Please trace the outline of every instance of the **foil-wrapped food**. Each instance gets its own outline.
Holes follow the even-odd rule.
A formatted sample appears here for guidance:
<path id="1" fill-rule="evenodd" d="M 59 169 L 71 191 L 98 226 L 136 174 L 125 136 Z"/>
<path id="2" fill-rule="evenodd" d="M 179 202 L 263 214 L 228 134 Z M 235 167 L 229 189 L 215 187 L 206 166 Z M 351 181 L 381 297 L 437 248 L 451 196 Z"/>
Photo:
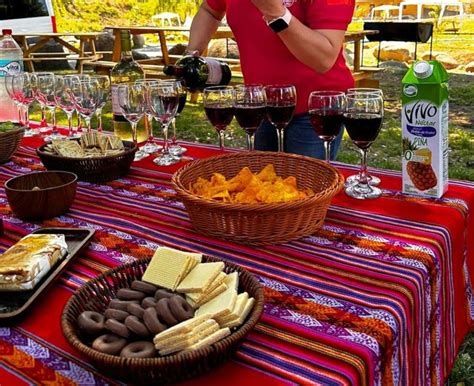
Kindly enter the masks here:
<path id="1" fill-rule="evenodd" d="M 33 289 L 41 279 L 60 260 L 66 256 L 67 252 L 67 244 L 65 240 L 65 236 L 60 234 L 31 234 L 23 238 L 3 253 L 0 257 L 0 291 L 20 291 Z"/>

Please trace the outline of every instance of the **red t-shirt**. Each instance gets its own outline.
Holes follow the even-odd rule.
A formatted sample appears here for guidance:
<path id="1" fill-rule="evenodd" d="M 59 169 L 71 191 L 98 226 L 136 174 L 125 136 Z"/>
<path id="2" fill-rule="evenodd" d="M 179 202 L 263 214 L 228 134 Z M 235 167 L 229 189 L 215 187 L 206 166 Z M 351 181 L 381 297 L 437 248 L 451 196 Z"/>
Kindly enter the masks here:
<path id="1" fill-rule="evenodd" d="M 323 74 L 318 73 L 298 60 L 287 48 L 278 35 L 267 26 L 260 11 L 252 4 L 251 0 L 207 0 L 210 7 L 217 11 L 226 12 L 227 21 L 233 32 L 239 49 L 242 72 L 246 83 L 273 84 L 294 84 L 297 89 L 297 99 L 296 114 L 308 111 L 308 97 L 311 91 L 318 90 L 331 90 L 344 91 L 353 86 L 354 82 L 350 71 L 346 65 L 342 48 L 334 65 L 330 70 Z M 294 16 L 311 29 L 323 29 L 346 30 L 348 25 L 351 21 L 354 7 L 354 0 L 282 0 Z"/>

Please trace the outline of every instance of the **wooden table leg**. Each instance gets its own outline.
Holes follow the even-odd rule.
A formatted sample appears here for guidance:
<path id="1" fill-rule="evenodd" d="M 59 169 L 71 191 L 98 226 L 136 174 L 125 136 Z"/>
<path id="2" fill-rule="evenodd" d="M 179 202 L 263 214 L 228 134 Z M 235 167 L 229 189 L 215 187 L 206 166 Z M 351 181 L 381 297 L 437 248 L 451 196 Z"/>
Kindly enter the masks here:
<path id="1" fill-rule="evenodd" d="M 121 30 L 119 29 L 114 29 L 114 44 L 112 56 L 112 61 L 115 62 L 119 62 L 121 57 Z"/>
<path id="2" fill-rule="evenodd" d="M 356 72 L 360 70 L 361 64 L 361 40 L 359 39 L 355 39 L 354 42 L 354 52 L 353 67 L 353 71 Z"/>
<path id="3" fill-rule="evenodd" d="M 162 54 L 163 62 L 164 65 L 169 65 L 170 63 L 170 61 L 167 46 L 166 41 L 166 37 L 164 31 L 159 31 L 158 33 L 159 37 Z"/>
<path id="4" fill-rule="evenodd" d="M 26 36 L 22 36 L 21 38 L 21 42 L 20 43 L 23 49 L 24 58 L 28 59 L 31 58 L 29 47 Z M 27 63 L 26 64 L 29 72 L 34 72 L 35 70 L 33 61 L 29 60 L 25 62 Z"/>

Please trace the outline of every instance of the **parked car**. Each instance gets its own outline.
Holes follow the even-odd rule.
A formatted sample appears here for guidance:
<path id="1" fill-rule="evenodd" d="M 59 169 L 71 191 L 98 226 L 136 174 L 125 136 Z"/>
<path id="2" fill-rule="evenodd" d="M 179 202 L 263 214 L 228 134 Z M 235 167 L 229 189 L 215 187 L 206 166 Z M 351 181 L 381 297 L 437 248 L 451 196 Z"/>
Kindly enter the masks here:
<path id="1" fill-rule="evenodd" d="M 15 33 L 40 32 L 56 32 L 56 27 L 52 0 L 0 0 L 0 29 L 11 29 Z"/>

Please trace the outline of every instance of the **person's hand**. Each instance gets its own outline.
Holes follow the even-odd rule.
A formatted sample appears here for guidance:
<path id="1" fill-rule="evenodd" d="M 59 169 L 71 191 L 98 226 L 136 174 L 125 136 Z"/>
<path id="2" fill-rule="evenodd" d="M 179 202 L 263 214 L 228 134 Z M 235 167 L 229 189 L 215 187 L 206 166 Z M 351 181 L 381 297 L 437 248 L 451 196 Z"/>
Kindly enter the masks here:
<path id="1" fill-rule="evenodd" d="M 260 11 L 264 17 L 268 21 L 277 18 L 281 16 L 285 13 L 285 8 L 281 0 L 252 0 L 252 2 Z"/>

